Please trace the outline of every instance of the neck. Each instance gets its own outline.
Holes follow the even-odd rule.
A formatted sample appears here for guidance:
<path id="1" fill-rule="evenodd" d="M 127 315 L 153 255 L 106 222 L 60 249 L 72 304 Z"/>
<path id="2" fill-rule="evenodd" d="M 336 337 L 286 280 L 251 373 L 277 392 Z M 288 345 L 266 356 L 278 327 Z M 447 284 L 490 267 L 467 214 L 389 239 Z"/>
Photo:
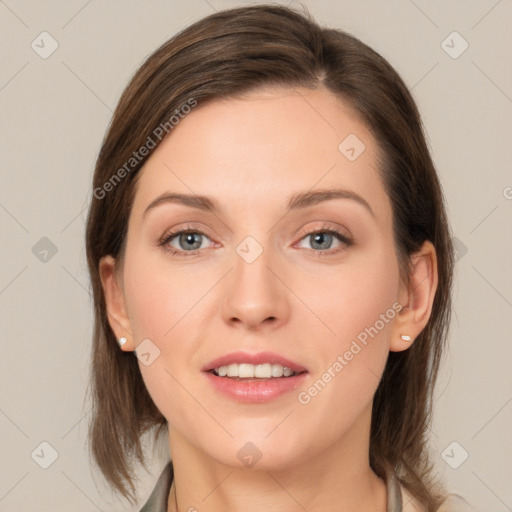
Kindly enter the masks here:
<path id="1" fill-rule="evenodd" d="M 371 470 L 368 460 L 368 437 L 361 439 L 360 430 L 357 436 L 348 434 L 313 457 L 291 464 L 284 469 L 260 468 L 242 469 L 221 464 L 193 446 L 169 425 L 169 438 L 174 470 L 174 479 L 169 498 L 168 512 L 202 511 L 215 512 L 254 512 L 263 510 L 271 512 L 284 510 L 302 512 L 347 512 L 357 510 L 371 510 L 377 512 L 386 512 L 386 483 Z"/>

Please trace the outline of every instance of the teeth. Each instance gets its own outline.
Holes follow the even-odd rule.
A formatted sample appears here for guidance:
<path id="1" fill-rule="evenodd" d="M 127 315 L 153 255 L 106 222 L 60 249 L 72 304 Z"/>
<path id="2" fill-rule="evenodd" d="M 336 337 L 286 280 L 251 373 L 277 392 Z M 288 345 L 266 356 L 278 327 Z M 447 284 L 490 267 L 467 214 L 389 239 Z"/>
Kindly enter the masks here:
<path id="1" fill-rule="evenodd" d="M 286 367 L 284 367 L 283 370 L 283 375 L 286 377 L 290 376 L 294 373 L 290 368 Z"/>
<path id="2" fill-rule="evenodd" d="M 241 364 L 233 363 L 233 364 L 222 366 L 214 369 L 215 374 L 222 377 L 245 378 L 260 378 L 264 379 L 294 376 L 296 373 L 289 368 L 278 364 L 271 364 L 267 363 L 263 364 L 255 365 L 245 363 Z"/>

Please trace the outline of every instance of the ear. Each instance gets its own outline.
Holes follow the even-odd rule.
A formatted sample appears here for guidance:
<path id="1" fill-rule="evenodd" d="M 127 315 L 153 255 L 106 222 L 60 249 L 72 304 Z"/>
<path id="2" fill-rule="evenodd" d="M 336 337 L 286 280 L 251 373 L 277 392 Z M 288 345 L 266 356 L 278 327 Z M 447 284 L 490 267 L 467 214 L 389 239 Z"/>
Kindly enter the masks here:
<path id="1" fill-rule="evenodd" d="M 123 289 L 121 279 L 116 267 L 116 261 L 111 255 L 101 258 L 99 265 L 99 271 L 105 298 L 107 312 L 109 323 L 115 335 L 117 340 L 123 337 L 128 341 L 120 348 L 125 351 L 133 351 L 135 347 L 130 321 L 126 311 Z"/>
<path id="2" fill-rule="evenodd" d="M 435 248 L 430 241 L 425 241 L 420 249 L 411 256 L 412 267 L 409 274 L 409 283 L 402 283 L 399 295 L 399 302 L 403 306 L 393 324 L 392 337 L 390 344 L 390 351 L 401 351 L 408 348 L 425 327 L 430 317 L 438 280 L 437 260 Z"/>

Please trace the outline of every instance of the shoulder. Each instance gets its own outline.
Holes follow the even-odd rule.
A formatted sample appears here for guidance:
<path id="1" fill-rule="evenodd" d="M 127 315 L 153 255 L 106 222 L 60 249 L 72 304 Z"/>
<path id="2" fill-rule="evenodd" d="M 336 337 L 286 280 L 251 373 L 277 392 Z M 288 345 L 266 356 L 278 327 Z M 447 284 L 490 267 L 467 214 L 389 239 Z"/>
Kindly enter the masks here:
<path id="1" fill-rule="evenodd" d="M 456 493 L 449 493 L 441 504 L 437 509 L 436 512 L 480 512 L 469 504 L 464 497 Z M 422 504 L 403 487 L 401 487 L 403 504 L 402 512 L 427 512 L 426 506 Z"/>
<path id="2" fill-rule="evenodd" d="M 436 512 L 480 512 L 468 503 L 464 497 L 456 493 L 449 493 L 446 498 L 439 507 Z"/>
<path id="3" fill-rule="evenodd" d="M 427 508 L 422 504 L 420 503 L 418 499 L 413 496 L 406 488 L 401 485 L 400 487 L 402 496 L 402 512 L 427 512 Z"/>
<path id="4" fill-rule="evenodd" d="M 172 463 L 170 460 L 162 471 L 155 486 L 146 502 L 139 512 L 166 512 L 168 507 L 168 498 L 173 479 L 173 468 Z"/>

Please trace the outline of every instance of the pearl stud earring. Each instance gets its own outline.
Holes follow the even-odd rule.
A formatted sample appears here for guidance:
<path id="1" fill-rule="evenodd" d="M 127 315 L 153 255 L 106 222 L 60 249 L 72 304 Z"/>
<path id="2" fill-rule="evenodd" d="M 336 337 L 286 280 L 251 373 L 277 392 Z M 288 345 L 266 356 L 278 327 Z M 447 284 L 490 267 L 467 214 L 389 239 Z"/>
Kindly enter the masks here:
<path id="1" fill-rule="evenodd" d="M 401 339 L 404 341 L 408 342 L 411 341 L 411 337 L 407 335 L 401 335 Z"/>
<path id="2" fill-rule="evenodd" d="M 127 341 L 127 338 L 126 337 L 122 337 L 118 339 L 118 343 L 121 348 Z"/>

